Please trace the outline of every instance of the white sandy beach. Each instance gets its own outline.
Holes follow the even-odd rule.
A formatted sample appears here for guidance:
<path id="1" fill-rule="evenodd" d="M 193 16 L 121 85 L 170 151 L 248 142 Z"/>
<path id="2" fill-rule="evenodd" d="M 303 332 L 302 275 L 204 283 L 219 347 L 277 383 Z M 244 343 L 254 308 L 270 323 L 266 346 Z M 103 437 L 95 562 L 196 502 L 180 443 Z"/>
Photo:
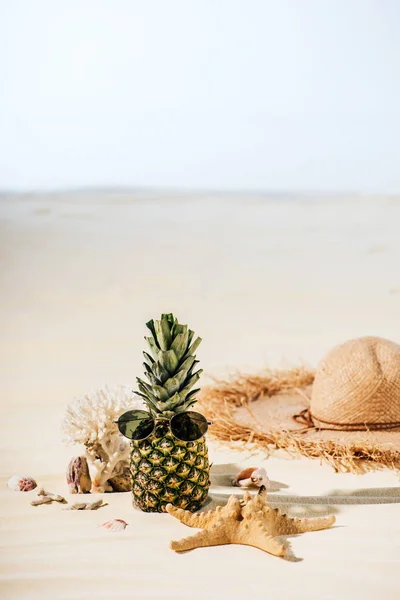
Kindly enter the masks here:
<path id="1" fill-rule="evenodd" d="M 66 512 L 59 505 L 30 507 L 31 493 L 13 493 L 4 484 L 13 473 L 28 473 L 50 490 L 66 495 L 65 469 L 69 459 L 80 450 L 62 444 L 60 425 L 68 401 L 106 383 L 133 385 L 140 372 L 145 320 L 171 310 L 204 339 L 197 354 L 206 376 L 242 370 L 256 371 L 264 366 L 313 365 L 335 344 L 360 335 L 379 335 L 400 343 L 400 197 L 317 197 L 299 198 L 150 196 L 79 194 L 0 197 L 1 319 L 1 407 L 0 464 L 1 538 L 0 595 L 8 600 L 64 600 L 134 598 L 138 600 L 162 598 L 212 600 L 230 598 L 313 599 L 398 600 L 400 593 L 400 482 L 398 474 L 388 471 L 359 476 L 337 473 L 313 460 L 266 459 L 210 444 L 214 469 L 211 501 L 219 504 L 231 493 L 222 474 L 234 472 L 232 465 L 264 464 L 274 485 L 271 495 L 277 505 L 286 506 L 290 514 L 311 516 L 335 512 L 336 527 L 291 538 L 291 548 L 298 561 L 279 559 L 252 548 L 235 546 L 200 549 L 179 556 L 169 549 L 170 540 L 188 536 L 191 531 L 167 515 L 141 513 L 132 509 L 130 494 L 107 494 L 108 506 L 94 512 Z M 113 516 L 127 520 L 129 528 L 115 535 L 97 527 Z"/>

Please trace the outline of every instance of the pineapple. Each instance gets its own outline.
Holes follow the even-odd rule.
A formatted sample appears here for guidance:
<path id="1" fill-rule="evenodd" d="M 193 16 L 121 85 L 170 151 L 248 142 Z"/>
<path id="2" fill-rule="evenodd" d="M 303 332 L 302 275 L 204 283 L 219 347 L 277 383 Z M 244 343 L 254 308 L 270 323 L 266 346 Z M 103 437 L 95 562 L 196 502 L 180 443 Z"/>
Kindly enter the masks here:
<path id="1" fill-rule="evenodd" d="M 181 441 L 172 434 L 168 420 L 176 414 L 185 411 L 195 403 L 199 389 L 191 389 L 199 379 L 202 370 L 194 371 L 198 362 L 195 358 L 195 352 L 202 339 L 197 337 L 193 342 L 194 333 L 185 325 L 179 324 L 172 314 L 162 314 L 159 321 L 149 321 L 146 325 L 152 334 L 146 339 L 151 353 L 144 352 L 145 361 L 144 366 L 147 382 L 137 377 L 139 391 L 135 392 L 142 397 L 149 411 L 156 420 L 156 425 L 152 435 L 143 441 L 132 441 L 131 462 L 133 504 L 147 512 L 165 512 L 166 505 L 170 503 L 177 507 L 194 512 L 205 503 L 210 485 L 208 453 L 204 436 L 195 441 Z M 165 419 L 157 421 L 157 417 Z"/>

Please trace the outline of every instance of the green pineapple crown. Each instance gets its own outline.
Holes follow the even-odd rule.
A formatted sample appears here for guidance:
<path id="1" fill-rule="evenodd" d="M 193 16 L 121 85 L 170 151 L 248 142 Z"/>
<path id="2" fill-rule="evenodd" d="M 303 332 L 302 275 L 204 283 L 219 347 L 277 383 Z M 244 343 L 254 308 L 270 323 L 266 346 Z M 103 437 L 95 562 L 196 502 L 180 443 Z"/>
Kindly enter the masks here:
<path id="1" fill-rule="evenodd" d="M 152 414 L 170 417 L 174 414 L 186 410 L 196 402 L 196 398 L 199 388 L 192 390 L 191 389 L 199 379 L 202 369 L 195 371 L 198 362 L 194 354 L 202 339 L 198 337 L 192 342 L 195 333 L 185 325 L 179 324 L 172 314 L 161 314 L 161 319 L 156 321 L 150 320 L 146 325 L 152 335 L 145 337 L 151 353 L 144 351 L 145 362 L 143 364 L 148 383 L 138 377 L 137 381 L 139 390 L 137 394 L 141 396 Z"/>

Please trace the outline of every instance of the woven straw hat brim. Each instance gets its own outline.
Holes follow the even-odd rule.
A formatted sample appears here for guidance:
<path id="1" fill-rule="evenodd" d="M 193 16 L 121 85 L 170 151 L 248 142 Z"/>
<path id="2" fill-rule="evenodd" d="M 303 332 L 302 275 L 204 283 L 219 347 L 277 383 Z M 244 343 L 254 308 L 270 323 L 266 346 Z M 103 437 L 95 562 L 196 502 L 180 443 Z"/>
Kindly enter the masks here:
<path id="1" fill-rule="evenodd" d="M 248 407 L 241 406 L 235 410 L 235 420 L 241 424 L 261 429 L 266 432 L 289 432 L 295 436 L 304 440 L 323 442 L 332 442 L 350 445 L 380 446 L 400 453 L 400 428 L 387 430 L 347 430 L 318 428 L 319 423 L 317 419 L 313 419 L 315 427 L 309 427 L 295 419 L 294 416 L 300 415 L 310 407 L 307 398 L 311 396 L 312 386 L 297 390 L 261 398 L 254 402 Z"/>
<path id="2" fill-rule="evenodd" d="M 337 471 L 358 473 L 386 468 L 393 469 L 400 469 L 400 428 L 387 430 L 360 430 L 354 431 L 316 428 L 293 417 L 306 414 L 309 408 L 315 372 L 304 368 L 295 368 L 287 371 L 268 371 L 255 375 L 239 375 L 227 381 L 218 381 L 213 385 L 203 388 L 199 401 L 199 410 L 215 423 L 209 429 L 210 436 L 224 442 L 233 443 L 235 447 L 245 447 L 254 446 L 270 454 L 276 449 L 283 450 L 294 456 L 302 455 L 311 458 L 317 458 L 329 464 Z"/>

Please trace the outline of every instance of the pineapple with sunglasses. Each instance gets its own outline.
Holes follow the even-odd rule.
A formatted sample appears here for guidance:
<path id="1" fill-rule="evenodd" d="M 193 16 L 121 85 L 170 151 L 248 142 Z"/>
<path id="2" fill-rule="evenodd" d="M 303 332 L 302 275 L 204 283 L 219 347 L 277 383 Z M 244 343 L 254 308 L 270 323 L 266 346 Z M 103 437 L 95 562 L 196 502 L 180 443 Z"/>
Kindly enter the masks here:
<path id="1" fill-rule="evenodd" d="M 131 463 L 133 503 L 145 512 L 164 512 L 167 504 L 195 512 L 205 503 L 210 485 L 210 471 L 207 448 L 204 437 L 209 424 L 204 416 L 190 409 L 195 402 L 199 388 L 192 389 L 199 379 L 202 370 L 195 370 L 198 363 L 194 354 L 202 339 L 198 337 L 194 340 L 194 332 L 185 325 L 181 325 L 172 314 L 162 314 L 160 320 L 146 323 L 151 335 L 145 338 L 151 353 L 144 352 L 145 381 L 137 377 L 138 389 L 137 394 L 143 398 L 148 410 L 132 410 L 121 415 L 118 420 L 118 428 L 123 435 L 132 441 Z"/>

